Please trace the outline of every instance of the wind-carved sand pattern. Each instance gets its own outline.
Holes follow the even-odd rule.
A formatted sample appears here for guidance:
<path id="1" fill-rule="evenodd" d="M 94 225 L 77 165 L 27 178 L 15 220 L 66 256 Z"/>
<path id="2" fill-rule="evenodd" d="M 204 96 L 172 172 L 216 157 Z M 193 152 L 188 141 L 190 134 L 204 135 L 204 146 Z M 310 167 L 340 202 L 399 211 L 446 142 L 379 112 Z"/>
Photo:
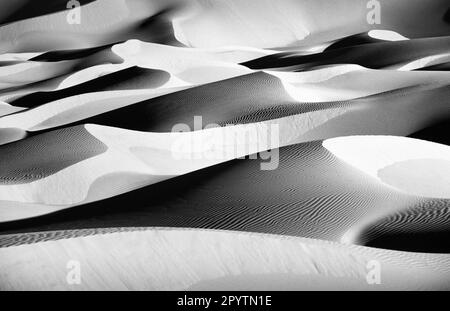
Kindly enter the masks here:
<path id="1" fill-rule="evenodd" d="M 450 290 L 450 157 L 450 27 L 447 0 L 383 2 L 380 23 L 368 21 L 366 1 L 238 0 L 81 0 L 79 24 L 68 19 L 67 1 L 53 0 L 42 3 L 0 0 L 0 290 L 377 290 Z M 68 263 L 74 261 L 80 265 L 79 283 L 68 282 Z"/>

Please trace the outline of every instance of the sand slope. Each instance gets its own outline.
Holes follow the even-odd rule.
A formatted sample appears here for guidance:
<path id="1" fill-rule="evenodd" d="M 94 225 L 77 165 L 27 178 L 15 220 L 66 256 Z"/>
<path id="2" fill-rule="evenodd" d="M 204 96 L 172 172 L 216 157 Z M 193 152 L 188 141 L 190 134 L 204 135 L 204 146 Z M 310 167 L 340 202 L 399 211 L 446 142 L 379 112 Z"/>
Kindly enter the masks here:
<path id="1" fill-rule="evenodd" d="M 81 7 L 68 10 L 66 1 L 0 0 L 0 290 L 48 289 L 69 290 L 129 289 L 172 290 L 248 289 L 443 290 L 450 289 L 450 213 L 450 100 L 450 25 L 448 0 L 409 0 L 381 1 L 378 13 L 377 1 L 265 0 L 82 0 Z M 66 279 L 72 263 L 81 263 L 81 285 L 70 285 Z M 367 278 L 372 267 L 380 264 L 381 284 L 373 285 Z"/>

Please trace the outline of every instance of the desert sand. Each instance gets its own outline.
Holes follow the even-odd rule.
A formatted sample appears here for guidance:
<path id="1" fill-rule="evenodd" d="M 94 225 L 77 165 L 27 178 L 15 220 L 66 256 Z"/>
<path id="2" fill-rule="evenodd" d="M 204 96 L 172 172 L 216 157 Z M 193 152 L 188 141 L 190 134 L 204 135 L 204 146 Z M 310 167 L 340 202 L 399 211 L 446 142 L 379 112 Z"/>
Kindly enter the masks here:
<path id="1" fill-rule="evenodd" d="M 85 0 L 77 10 L 68 11 L 65 0 L 52 0 L 38 5 L 32 0 L 0 1 L 0 290 L 397 290 L 450 290 L 450 175 L 450 71 L 450 27 L 447 0 L 401 0 L 381 3 L 379 23 L 368 21 L 368 3 L 355 0 L 333 1 L 281 0 Z M 67 279 L 73 263 L 80 265 L 80 283 L 73 284 Z M 381 269 L 375 279 L 370 277 L 373 267 Z"/>

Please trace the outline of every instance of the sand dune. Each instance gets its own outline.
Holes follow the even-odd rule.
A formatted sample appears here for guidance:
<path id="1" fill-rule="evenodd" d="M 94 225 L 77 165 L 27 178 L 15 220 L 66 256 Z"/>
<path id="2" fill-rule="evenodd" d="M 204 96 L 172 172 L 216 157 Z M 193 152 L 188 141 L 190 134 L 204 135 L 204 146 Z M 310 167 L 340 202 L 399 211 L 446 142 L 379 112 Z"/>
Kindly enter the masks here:
<path id="1" fill-rule="evenodd" d="M 450 43 L 450 37 L 438 37 L 434 38 L 424 38 L 409 40 L 376 43 L 359 45 L 329 50 L 322 53 L 296 56 L 295 53 L 284 52 L 263 57 L 243 63 L 241 64 L 252 69 L 273 69 L 294 71 L 305 70 L 316 67 L 339 63 L 357 64 L 368 68 L 377 69 L 384 68 L 434 55 L 439 55 L 444 53 L 448 53 L 448 46 Z"/>
<path id="2" fill-rule="evenodd" d="M 186 175 L 108 200 L 74 208 L 58 215 L 4 226 L 15 233 L 27 227 L 32 231 L 92 228 L 158 226 L 179 227 L 188 225 L 194 227 L 285 234 L 353 244 L 364 244 L 362 235 L 372 224 L 394 215 L 423 208 L 446 211 L 450 200 L 431 197 L 423 197 L 421 193 L 407 193 L 378 178 L 341 160 L 332 153 L 340 143 L 339 138 L 323 142 L 317 142 L 294 145 L 280 149 L 279 167 L 275 171 L 259 172 L 260 160 L 236 160 Z M 449 161 L 449 147 L 411 139 L 394 137 L 367 136 L 350 138 L 350 142 L 360 140 L 373 147 L 385 143 L 386 153 L 376 158 L 392 158 L 398 163 L 402 163 L 404 145 L 415 151 L 416 159 L 428 159 L 429 155 L 422 149 L 422 144 L 432 144 L 432 149 L 441 150 L 443 161 Z M 187 168 L 186 163 L 175 162 L 163 168 L 161 159 L 152 161 L 154 178 L 165 171 L 166 177 L 159 175 L 160 181 L 181 172 L 180 168 Z M 106 190 L 100 186 L 99 181 L 91 186 L 90 195 Z M 46 198 L 55 200 L 60 190 L 54 186 Z M 51 187 L 42 180 L 39 193 L 43 199 L 43 191 Z M 412 181 L 423 182 L 420 176 L 403 175 Z M 443 178 L 440 185 L 434 184 L 436 188 L 446 189 L 447 181 Z M 432 169 L 439 169 L 440 161 L 428 163 Z M 197 169 L 209 165 L 204 161 L 197 165 Z M 80 165 L 74 172 L 85 175 Z M 7 211 L 4 215 L 14 215 L 4 202 Z M 135 203 L 132 208 L 125 203 L 132 199 Z M 11 187 L 1 195 L 4 199 L 6 192 L 11 197 Z M 389 146 L 398 143 L 398 148 L 390 151 Z M 448 220 L 439 219 L 448 228 Z M 100 164 L 90 166 L 90 172 Z M 141 176 L 141 187 L 146 180 Z M 420 215 L 426 220 L 428 213 Z M 121 177 L 134 178 L 130 174 Z M 59 178 L 59 186 L 65 181 Z M 165 196 L 167 192 L 172 193 L 170 197 Z M 103 179 L 111 185 L 111 180 Z M 347 211 L 349 204 L 353 208 Z M 154 170 L 159 167 L 160 173 Z"/>
<path id="3" fill-rule="evenodd" d="M 258 142 L 258 135 L 251 140 L 241 142 L 243 149 L 235 154 L 234 137 L 241 131 L 246 131 L 245 126 L 213 129 L 198 136 L 189 133 L 149 134 L 99 126 L 89 125 L 62 129 L 3 146 L 4 150 L 4 161 L 2 161 L 2 183 L 0 187 L 2 207 L 8 208 L 8 201 L 28 203 L 35 203 L 49 205 L 59 205 L 63 208 L 76 204 L 102 199 L 188 172 L 248 154 L 247 146 Z M 205 159 L 200 157 L 195 161 L 195 154 L 206 152 L 202 148 L 224 150 L 222 158 Z M 50 154 L 43 162 L 38 161 L 40 148 L 53 148 L 54 155 Z M 32 150 L 26 155 L 21 155 L 23 161 L 17 162 L 17 166 L 11 163 L 20 154 L 24 154 L 24 150 Z M 267 127 L 259 126 L 259 135 L 266 135 Z M 209 143 L 216 137 L 224 140 L 218 145 Z M 174 152 L 189 155 L 186 159 L 178 159 Z M 198 147 L 191 144 L 197 140 L 203 143 Z M 256 152 L 263 151 L 265 146 L 257 146 Z M 83 152 L 73 152 L 77 148 L 82 148 Z M 110 166 L 111 161 L 118 163 L 115 167 Z M 59 153 L 60 148 L 64 148 L 64 153 Z M 5 214 L 5 218 L 15 217 Z M 75 185 L 72 177 L 77 180 Z M 68 186 L 65 191 L 63 184 Z M 116 185 L 111 188 L 111 182 Z M 180 148 L 174 149 L 178 144 Z"/>
<path id="4" fill-rule="evenodd" d="M 448 0 L 401 0 L 379 1 L 278 0 L 82 0 L 81 7 L 69 10 L 67 1 L 0 0 L 0 290 L 56 289 L 207 290 L 213 289 L 358 290 L 450 290 L 450 187 L 450 100 L 450 30 Z M 82 285 L 71 286 L 66 279 L 70 260 L 81 263 Z M 367 277 L 372 266 L 380 265 L 381 284 L 373 284 Z"/>
<path id="5" fill-rule="evenodd" d="M 419 140 L 415 141 L 398 138 L 375 137 L 367 140 L 363 137 L 342 137 L 325 141 L 324 146 L 340 159 L 359 169 L 398 190 L 415 195 L 439 198 L 450 198 L 450 180 L 447 179 L 450 162 L 446 163 L 450 158 L 450 149 L 446 146 Z"/>
<path id="6" fill-rule="evenodd" d="M 178 1 L 154 1 L 150 2 L 141 0 L 97 0 L 86 4 L 82 7 L 80 24 L 68 23 L 68 13 L 66 9 L 67 3 L 57 12 L 16 21 L 2 26 L 0 30 L 0 35 L 3 39 L 0 45 L 0 52 L 34 52 L 38 50 L 61 50 L 79 48 L 87 48 L 124 41 L 133 36 L 138 39 L 147 40 L 158 39 L 166 43 L 172 41 L 170 30 L 164 23 L 164 15 L 169 13 L 167 10 L 177 4 Z M 40 5 L 40 12 L 47 8 L 50 4 Z"/>
<path id="7" fill-rule="evenodd" d="M 264 121 L 320 111 L 347 110 L 348 114 L 356 114 L 360 115 L 373 110 L 382 115 L 387 114 L 392 115 L 393 110 L 404 116 L 414 114 L 413 119 L 418 121 L 405 124 L 399 122 L 390 126 L 395 127 L 411 127 L 413 132 L 419 130 L 422 125 L 448 116 L 448 96 L 449 88 L 446 83 L 427 84 L 402 88 L 373 95 L 342 101 L 320 102 L 300 102 L 290 95 L 281 80 L 269 74 L 259 72 L 193 88 L 158 97 L 119 109 L 83 119 L 81 123 L 90 123 L 133 130 L 156 132 L 170 132 L 176 124 L 183 123 L 194 129 L 195 116 L 202 116 L 203 124 L 244 124 Z M 0 119 L 0 127 L 11 127 L 9 121 L 5 119 L 3 125 Z M 371 120 L 368 115 L 368 125 L 372 122 L 387 124 L 376 119 Z M 432 108 L 421 105 L 424 100 L 432 104 Z M 389 134 L 406 135 L 402 132 L 389 132 Z M 346 133 L 352 134 L 352 127 L 347 127 Z M 416 110 L 424 111 L 420 114 L 415 114 Z M 320 87 L 314 94 L 320 94 Z M 9 119 L 16 119 L 15 115 Z M 189 107 L 188 113 L 185 107 Z M 318 139 L 329 137 L 318 137 Z"/>
<path id="8" fill-rule="evenodd" d="M 131 232 L 115 230 L 107 234 L 107 229 L 98 235 L 33 244 L 0 249 L 0 271 L 3 280 L 1 290 L 14 289 L 40 290 L 44 287 L 54 290 L 97 290 L 102 289 L 143 290 L 283 290 L 342 289 L 351 290 L 448 289 L 449 256 L 399 252 L 330 243 L 318 240 L 267 235 L 219 231 L 156 229 L 136 228 Z M 66 264 L 72 260 L 78 260 L 83 272 L 81 285 L 69 285 L 66 280 Z M 366 280 L 368 263 L 375 260 L 382 266 L 381 284 L 369 285 Z M 15 267 L 18 257 L 23 265 Z M 59 254 L 55 258 L 48 254 Z M 143 277 L 135 278 L 136 273 Z M 65 232 L 68 237 L 72 232 Z M 126 261 L 127 265 L 120 264 Z"/>
<path id="9" fill-rule="evenodd" d="M 18 107 L 14 107 L 6 103 L 2 102 L 0 102 L 0 117 L 6 115 L 23 110 L 23 108 Z"/>
<path id="10" fill-rule="evenodd" d="M 170 78 L 170 76 L 167 72 L 155 70 L 149 70 L 137 67 L 131 67 L 117 72 L 111 73 L 90 81 L 78 84 L 74 86 L 50 92 L 41 92 L 28 95 L 11 102 L 12 105 L 21 107 L 32 108 L 42 105 L 49 102 L 84 93 L 90 93 L 104 91 L 137 89 L 156 88 L 165 84 Z"/>
<path id="11" fill-rule="evenodd" d="M 370 30 L 371 26 L 366 20 L 367 10 L 367 3 L 355 0 L 342 1 L 331 4 L 327 1 L 308 1 L 282 0 L 275 3 L 267 0 L 256 3 L 250 0 L 228 0 L 224 1 L 195 1 L 196 5 L 189 13 L 173 20 L 176 39 L 186 45 L 194 47 L 210 47 L 234 44 L 244 44 L 257 47 L 271 47 L 312 44 L 326 41 Z M 419 0 L 409 1 L 402 0 L 394 3 L 383 3 L 381 13 L 384 17 L 377 28 L 392 30 L 411 37 L 448 35 L 449 25 L 442 19 L 449 5 L 442 1 L 435 1 L 425 4 Z M 428 16 L 427 25 L 418 25 L 412 21 L 420 20 L 423 15 Z M 217 36 L 210 36 L 211 32 Z"/>
<path id="12" fill-rule="evenodd" d="M 450 120 L 445 120 L 442 122 L 436 123 L 410 135 L 410 137 L 439 143 L 441 144 L 450 145 L 450 137 L 441 134 L 446 133 L 450 130 Z"/>
<path id="13" fill-rule="evenodd" d="M 91 73 L 84 70 L 59 82 L 57 89 L 44 92 L 30 93 L 19 96 L 14 92 L 7 95 L 11 104 L 20 107 L 36 107 L 53 101 L 57 102 L 41 109 L 51 111 L 50 116 L 38 110 L 12 116 L 0 122 L 5 130 L 12 128 L 22 131 L 42 130 L 69 124 L 84 119 L 86 123 L 95 123 L 113 126 L 125 126 L 121 121 L 116 121 L 114 116 L 104 116 L 92 117 L 96 114 L 111 110 L 134 103 L 140 100 L 178 91 L 177 88 L 160 92 L 147 92 L 130 94 L 131 98 L 125 96 L 128 104 L 117 104 L 110 107 L 88 110 L 76 117 L 56 117 L 63 113 L 67 114 L 76 106 L 83 106 L 80 102 L 86 102 L 80 95 L 88 93 L 91 99 L 95 92 L 128 88 L 138 89 L 147 87 L 130 78 L 134 69 L 139 76 L 145 69 L 123 67 L 132 63 L 149 68 L 166 69 L 172 75 L 170 85 L 179 87 L 192 85 L 192 83 L 203 83 L 229 77 L 237 74 L 239 77 L 196 88 L 191 91 L 182 92 L 156 99 L 157 104 L 151 103 L 150 111 L 143 107 L 150 104 L 144 103 L 130 107 L 133 115 L 144 108 L 148 114 L 162 104 L 169 107 L 164 100 L 181 102 L 175 98 L 182 96 L 197 98 L 196 92 L 214 92 L 218 87 L 232 90 L 229 94 L 216 93 L 213 98 L 206 97 L 201 105 L 212 107 L 207 101 L 213 100 L 218 107 L 220 102 L 233 103 L 237 101 L 229 98 L 233 94 L 249 101 L 250 105 L 261 105 L 253 102 L 252 96 L 259 96 L 258 92 L 247 94 L 241 94 L 246 86 L 240 80 L 248 80 L 248 84 L 262 88 L 267 88 L 266 81 L 256 78 L 261 73 L 255 73 L 253 81 L 248 79 L 252 75 L 245 75 L 246 71 L 227 73 L 219 68 L 238 66 L 237 62 L 259 51 L 252 49 L 234 49 L 204 52 L 152 44 L 147 44 L 137 41 L 129 42 L 113 46 L 111 53 L 122 59 L 125 65 L 113 65 L 107 69 L 92 67 Z M 267 75 L 279 89 L 272 94 L 267 94 L 264 98 L 272 97 L 282 104 L 289 102 L 299 102 L 305 106 L 310 102 L 342 101 L 384 92 L 399 88 L 448 79 L 445 73 L 401 74 L 395 71 L 373 71 L 355 66 L 341 72 L 333 67 L 315 70 L 309 74 L 286 74 L 268 71 L 267 73 L 280 79 L 284 90 L 279 87 L 279 81 Z M 66 61 L 72 59 L 86 59 L 106 50 L 102 47 L 84 50 L 42 54 L 37 57 L 51 64 L 57 59 Z M 198 75 L 201 72 L 206 74 L 204 62 L 206 56 L 212 61 L 209 71 L 213 76 Z M 145 55 L 154 55 L 167 56 L 172 51 L 169 58 L 150 58 Z M 99 94 L 99 101 L 115 95 Z M 44 120 L 51 120 L 55 118 L 60 121 L 44 124 Z M 109 74 L 99 76 L 100 70 L 108 70 Z M 16 134 L 10 139 L 3 139 L 3 143 L 13 141 Z M 104 123 L 101 119 L 111 119 L 115 122 Z M 112 83 L 119 84 L 114 89 L 107 85 Z M 55 104 L 59 107 L 60 112 L 55 113 Z M 119 117 L 127 111 L 118 110 Z M 317 81 L 317 71 L 323 71 Z M 204 115 L 205 111 L 199 110 L 197 115 Z M 168 132 L 175 123 L 163 130 Z M 281 98 L 277 93 L 288 93 Z M 274 104 L 266 101 L 266 107 Z M 142 129 L 136 125 L 130 129 Z M 157 71 L 148 68 L 148 73 Z M 237 110 L 235 118 L 241 116 Z M 201 77 L 201 80 L 195 79 L 191 77 Z M 220 124 L 221 120 L 212 120 Z M 185 83 L 179 79 L 190 81 Z M 221 76 L 215 75 L 219 71 Z M 179 62 L 173 61 L 179 58 Z M 224 120 L 230 122 L 235 120 Z M 182 64 L 186 64 L 184 69 Z"/>
<path id="14" fill-rule="evenodd" d="M 450 69 L 450 62 L 445 62 L 440 64 L 427 66 L 422 68 L 418 68 L 417 70 L 434 71 L 449 71 Z"/>
<path id="15" fill-rule="evenodd" d="M 448 214 L 448 200 L 440 200 L 430 204 L 425 203 L 413 208 L 401 211 L 378 220 L 366 227 L 360 233 L 358 239 L 358 243 L 372 247 L 388 249 L 400 249 L 415 252 L 442 253 L 449 253 L 450 251 L 448 244 L 438 242 L 448 240 L 449 235 Z"/>
<path id="16" fill-rule="evenodd" d="M 381 93 L 403 88 L 442 81 L 450 78 L 445 72 L 436 72 L 435 75 L 429 73 L 422 75 L 415 73 L 392 70 L 372 70 L 356 65 L 342 65 L 329 67 L 322 69 L 298 73 L 271 71 L 265 71 L 281 79 L 287 92 L 294 98 L 301 102 L 319 102 L 351 100 L 371 95 L 380 94 L 380 103 L 383 95 Z M 317 71 L 321 71 L 324 76 L 329 75 L 318 80 L 305 78 L 310 76 L 313 77 Z M 338 74 L 332 73 L 341 66 L 343 71 Z"/>
<path id="17" fill-rule="evenodd" d="M 187 45 L 193 47 L 217 47 L 229 45 L 242 45 L 265 48 L 322 42 L 370 30 L 371 26 L 366 19 L 367 11 L 366 4 L 356 0 L 349 0 L 331 4 L 326 1 L 303 1 L 283 0 L 274 4 L 270 1 L 238 1 L 234 0 L 218 1 L 155 0 L 150 3 L 144 0 L 110 0 L 82 1 L 81 15 L 82 25 L 67 23 L 66 4 L 61 5 L 61 1 L 52 0 L 38 7 L 30 0 L 22 0 L 13 5 L 2 1 L 2 7 L 7 6 L 0 17 L 0 23 L 4 23 L 0 30 L 1 42 L 0 53 L 8 51 L 21 52 L 55 49 L 85 48 L 122 41 L 130 37 L 153 42 Z M 448 6 L 445 0 L 434 0 L 425 4 L 420 1 L 404 0 L 382 4 L 384 18 L 378 28 L 396 31 L 410 37 L 447 35 L 449 27 L 444 18 Z M 414 22 L 424 15 L 428 16 L 420 24 Z M 326 5 L 333 15 L 323 10 Z"/>
<path id="18" fill-rule="evenodd" d="M 29 108 L 21 114 L 14 114 L 2 119 L 4 127 L 0 130 L 3 134 L 0 143 L 6 143 L 16 140 L 17 135 L 7 135 L 8 131 L 22 132 L 25 137 L 28 131 L 36 131 L 59 126 L 74 122 L 102 113 L 129 105 L 147 99 L 180 90 L 183 88 L 173 86 L 178 84 L 169 73 L 159 70 L 153 70 L 136 67 L 130 67 L 81 83 L 56 90 L 43 92 L 34 92 L 11 101 L 10 110 L 15 112 Z"/>
<path id="19" fill-rule="evenodd" d="M 165 70 L 175 75 L 184 81 L 191 84 L 206 83 L 229 78 L 252 72 L 248 68 L 238 65 L 239 62 L 263 55 L 267 55 L 272 53 L 259 50 L 248 50 L 236 48 L 231 48 L 220 50 L 210 50 L 212 51 L 190 49 L 142 42 L 134 40 L 113 46 L 113 51 L 127 63 L 131 63 L 143 67 Z"/>

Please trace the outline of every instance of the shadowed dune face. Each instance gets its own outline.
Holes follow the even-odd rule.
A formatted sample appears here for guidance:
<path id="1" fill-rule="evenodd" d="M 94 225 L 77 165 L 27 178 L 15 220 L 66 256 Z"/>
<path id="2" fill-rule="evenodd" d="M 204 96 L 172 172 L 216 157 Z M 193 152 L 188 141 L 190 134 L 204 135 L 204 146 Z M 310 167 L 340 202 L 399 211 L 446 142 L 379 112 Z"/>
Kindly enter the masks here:
<path id="1" fill-rule="evenodd" d="M 195 290 L 200 289 L 368 289 L 450 289 L 450 139 L 450 30 L 448 0 L 409 0 L 381 1 L 377 12 L 377 1 L 343 0 L 81 0 L 79 10 L 68 11 L 66 1 L 0 0 L 0 289 L 69 289 L 65 277 L 68 261 L 77 258 L 87 272 L 79 289 Z M 366 267 L 373 261 L 381 265 L 382 283 L 369 285 Z M 69 14 L 79 14 L 79 20 L 68 21 Z"/>
<path id="2" fill-rule="evenodd" d="M 432 71 L 450 71 L 450 62 L 447 62 L 445 63 L 434 65 L 429 66 L 417 69 L 417 70 Z"/>
<path id="3" fill-rule="evenodd" d="M 239 116 L 266 108 L 275 107 L 296 103 L 286 92 L 280 80 L 270 75 L 263 73 L 255 73 L 186 90 L 153 99 L 88 119 L 82 122 L 112 126 L 116 126 L 127 129 L 154 132 L 170 132 L 176 124 L 187 124 L 193 131 L 195 127 L 194 122 L 194 116 L 201 116 L 203 120 L 203 125 L 214 124 L 224 125 Z"/>
<path id="4" fill-rule="evenodd" d="M 27 133 L 24 131 L 20 129 L 16 128 L 5 128 L 0 131 L 0 141 L 2 144 L 6 144 L 10 142 L 12 142 L 20 140 L 26 137 Z"/>
<path id="5" fill-rule="evenodd" d="M 112 52 L 110 46 L 93 49 L 70 51 L 58 52 L 46 54 L 41 54 L 43 57 L 37 56 L 37 60 L 23 60 L 16 64 L 3 67 L 0 73 L 0 95 L 3 90 L 7 92 L 16 90 L 21 87 L 27 87 L 38 90 L 46 84 L 49 84 L 50 88 L 56 88 L 59 82 L 58 78 L 62 77 L 87 68 L 105 64 L 118 64 L 122 63 L 122 59 Z M 51 78 L 55 80 L 52 84 Z"/>
<path id="6" fill-rule="evenodd" d="M 396 32 L 384 30 L 371 30 L 371 31 L 350 36 L 337 40 L 324 49 L 324 51 L 327 51 L 365 44 L 380 43 L 388 41 L 397 41 L 410 40 Z"/>
<path id="7" fill-rule="evenodd" d="M 450 24 L 450 8 L 448 8 L 443 17 L 444 21 Z"/>
<path id="8" fill-rule="evenodd" d="M 312 1 L 280 0 L 276 4 L 266 0 L 256 3 L 249 0 L 204 1 L 198 0 L 155 0 L 151 2 L 144 0 L 81 0 L 84 26 L 66 24 L 66 9 L 67 1 L 53 0 L 37 5 L 35 1 L 23 0 L 12 2 L 5 0 L 0 4 L 5 8 L 0 16 L 0 21 L 5 29 L 0 29 L 0 35 L 6 39 L 0 46 L 0 51 L 9 51 L 22 52 L 49 49 L 60 50 L 74 48 L 78 45 L 64 37 L 64 33 L 78 40 L 78 44 L 86 48 L 121 41 L 128 37 L 148 41 L 178 44 L 194 47 L 214 47 L 236 45 L 266 48 L 312 44 L 329 41 L 370 30 L 372 25 L 366 22 L 367 4 L 357 0 L 348 0 L 332 3 L 324 0 Z M 383 3 L 382 10 L 383 18 L 378 28 L 396 31 L 408 37 L 441 36 L 448 34 L 450 26 L 446 20 L 448 4 L 445 0 L 435 0 L 424 3 L 419 0 L 402 0 Z"/>

